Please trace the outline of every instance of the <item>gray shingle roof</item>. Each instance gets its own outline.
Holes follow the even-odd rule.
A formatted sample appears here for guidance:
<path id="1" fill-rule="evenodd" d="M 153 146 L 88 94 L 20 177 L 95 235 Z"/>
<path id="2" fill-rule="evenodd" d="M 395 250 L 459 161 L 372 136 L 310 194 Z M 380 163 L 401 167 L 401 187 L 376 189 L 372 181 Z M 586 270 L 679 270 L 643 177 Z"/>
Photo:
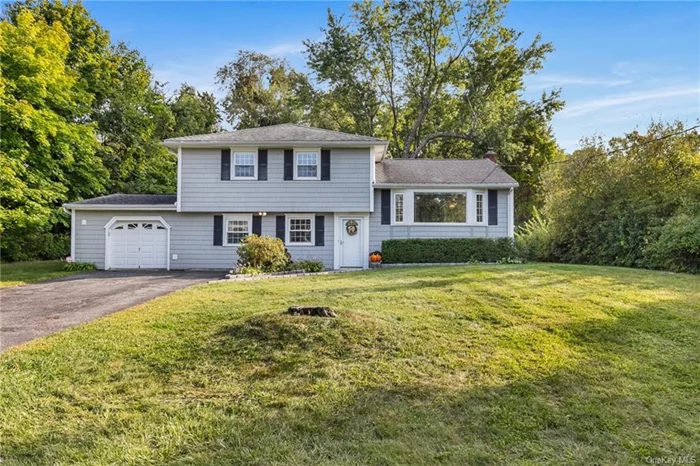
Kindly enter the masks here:
<path id="1" fill-rule="evenodd" d="M 152 205 L 156 206 L 163 205 L 175 205 L 177 198 L 177 194 L 124 194 L 118 193 L 84 200 L 72 203 L 69 205 Z"/>
<path id="2" fill-rule="evenodd" d="M 376 165 L 376 184 L 501 184 L 514 186 L 518 183 L 500 167 L 488 159 L 469 159 L 465 160 L 443 159 L 387 159 Z"/>
<path id="3" fill-rule="evenodd" d="M 166 139 L 163 144 L 170 145 L 175 145 L 183 143 L 223 143 L 232 144 L 249 143 L 253 144 L 268 143 L 301 142 L 318 143 L 331 142 L 335 143 L 344 142 L 356 144 L 365 142 L 373 144 L 386 144 L 386 141 L 377 138 L 303 126 L 294 124 L 280 124 L 270 126 L 237 130 L 235 131 L 196 135 Z"/>

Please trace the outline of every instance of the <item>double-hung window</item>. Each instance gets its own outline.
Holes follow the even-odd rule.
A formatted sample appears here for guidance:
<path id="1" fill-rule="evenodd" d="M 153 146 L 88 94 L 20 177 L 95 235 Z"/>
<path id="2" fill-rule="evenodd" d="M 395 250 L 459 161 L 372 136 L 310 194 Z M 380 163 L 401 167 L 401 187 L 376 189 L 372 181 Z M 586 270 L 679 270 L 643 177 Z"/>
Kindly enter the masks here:
<path id="1" fill-rule="evenodd" d="M 233 179 L 256 179 L 256 152 L 233 152 Z"/>
<path id="2" fill-rule="evenodd" d="M 319 166 L 319 160 L 320 158 L 319 151 L 313 150 L 298 150 L 295 154 L 295 179 L 302 179 L 315 180 L 319 179 L 319 175 L 320 171 Z"/>
<path id="3" fill-rule="evenodd" d="M 225 224 L 225 245 L 238 245 L 244 237 L 250 234 L 251 230 L 251 216 L 242 215 L 224 216 Z"/>
<path id="4" fill-rule="evenodd" d="M 287 217 L 287 244 L 306 245 L 313 245 L 313 230 L 314 226 L 313 223 L 314 219 L 310 216 L 301 216 L 297 217 Z"/>
<path id="5" fill-rule="evenodd" d="M 484 192 L 475 192 L 475 222 L 479 224 L 485 223 L 485 196 Z"/>
<path id="6" fill-rule="evenodd" d="M 394 223 L 404 223 L 404 193 L 394 193 Z"/>

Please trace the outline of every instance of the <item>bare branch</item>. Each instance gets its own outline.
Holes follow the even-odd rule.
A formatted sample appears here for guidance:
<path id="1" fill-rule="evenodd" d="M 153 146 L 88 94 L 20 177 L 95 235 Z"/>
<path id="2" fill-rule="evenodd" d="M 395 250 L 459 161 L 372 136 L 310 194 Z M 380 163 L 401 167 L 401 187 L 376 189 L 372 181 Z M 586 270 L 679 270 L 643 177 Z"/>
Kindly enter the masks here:
<path id="1" fill-rule="evenodd" d="M 438 139 L 450 138 L 455 139 L 461 139 L 471 141 L 475 141 L 475 135 L 471 132 L 467 133 L 447 132 L 437 132 L 425 136 L 425 137 L 414 151 L 411 153 L 409 158 L 417 158 L 431 141 Z"/>

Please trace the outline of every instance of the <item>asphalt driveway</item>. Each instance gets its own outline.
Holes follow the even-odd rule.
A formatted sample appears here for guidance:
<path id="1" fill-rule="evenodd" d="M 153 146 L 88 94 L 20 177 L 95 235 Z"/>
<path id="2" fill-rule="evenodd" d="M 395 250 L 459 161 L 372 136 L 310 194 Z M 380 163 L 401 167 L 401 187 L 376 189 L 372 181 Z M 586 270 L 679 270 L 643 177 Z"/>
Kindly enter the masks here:
<path id="1" fill-rule="evenodd" d="M 0 289 L 0 351 L 19 344 L 125 309 L 179 289 L 223 277 L 224 272 L 119 272 L 102 271 L 80 274 L 39 283 Z"/>

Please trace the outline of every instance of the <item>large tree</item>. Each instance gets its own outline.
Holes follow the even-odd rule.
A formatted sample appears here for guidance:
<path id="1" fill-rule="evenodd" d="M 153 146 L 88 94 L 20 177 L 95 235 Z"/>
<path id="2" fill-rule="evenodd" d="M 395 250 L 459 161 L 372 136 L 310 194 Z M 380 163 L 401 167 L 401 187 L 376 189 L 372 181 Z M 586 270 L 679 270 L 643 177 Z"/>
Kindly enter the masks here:
<path id="1" fill-rule="evenodd" d="M 542 42 L 538 36 L 524 47 L 518 46 L 522 39 L 521 33 L 501 25 L 504 3 L 487 0 L 474 0 L 463 2 L 444 0 L 404 1 L 378 3 L 367 0 L 352 5 L 353 14 L 348 23 L 330 13 L 324 39 L 306 42 L 310 68 L 323 86 L 357 104 L 346 106 L 359 128 L 369 126 L 376 134 L 387 137 L 391 143 L 390 151 L 396 156 L 406 158 L 425 156 L 449 156 L 438 143 L 446 139 L 453 140 L 450 147 L 458 147 L 462 154 L 474 144 L 479 144 L 492 127 L 501 123 L 494 113 L 504 113 L 497 104 L 508 103 L 510 120 L 517 111 L 526 111 L 524 103 L 516 105 L 512 102 L 524 88 L 522 77 L 539 69 L 552 46 Z M 540 104 L 554 110 L 560 103 L 556 94 L 545 97 Z M 468 141 L 461 145 L 455 145 L 454 140 Z"/>
<path id="2" fill-rule="evenodd" d="M 168 137 L 177 137 L 181 136 L 217 132 L 221 130 L 220 124 L 221 120 L 214 95 L 208 92 L 202 92 L 198 91 L 192 86 L 185 83 L 180 88 L 174 96 L 169 99 L 169 106 L 175 119 L 174 126 Z"/>
<path id="3" fill-rule="evenodd" d="M 236 128 L 246 128 L 271 125 L 290 122 L 296 123 L 304 120 L 305 112 L 303 96 L 310 91 L 308 81 L 305 75 L 296 71 L 284 60 L 271 57 L 260 53 L 240 50 L 236 59 L 220 68 L 216 74 L 216 82 L 227 93 L 223 101 L 227 122 Z"/>
<path id="4" fill-rule="evenodd" d="M 55 225 L 65 225 L 67 218 L 59 207 L 64 201 L 92 196 L 103 191 L 107 175 L 95 152 L 97 144 L 95 125 L 82 123 L 81 119 L 92 104 L 93 96 L 80 85 L 80 76 L 65 63 L 69 52 L 70 37 L 59 23 L 49 25 L 41 18 L 37 18 L 29 11 L 21 11 L 15 17 L 15 23 L 4 21 L 0 23 L 0 53 L 3 58 L 0 62 L 0 113 L 2 117 L 2 137 L 0 141 L 0 179 L 3 195 L 0 216 L 3 254 L 5 258 L 23 258 L 29 249 L 51 255 L 52 242 L 50 233 Z"/>

